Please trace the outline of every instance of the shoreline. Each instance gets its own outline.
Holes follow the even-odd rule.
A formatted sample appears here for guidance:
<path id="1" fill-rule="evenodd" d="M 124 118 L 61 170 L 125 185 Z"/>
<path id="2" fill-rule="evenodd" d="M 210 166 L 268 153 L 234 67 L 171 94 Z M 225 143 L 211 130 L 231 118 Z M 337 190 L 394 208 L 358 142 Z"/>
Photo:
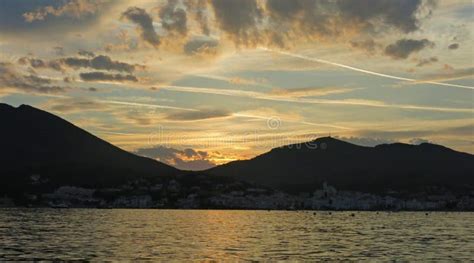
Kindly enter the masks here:
<path id="1" fill-rule="evenodd" d="M 165 208 L 147 207 L 86 207 L 80 206 L 74 207 L 60 207 L 38 206 L 1 206 L 0 210 L 13 209 L 30 209 L 32 210 L 37 209 L 60 210 L 71 210 L 80 209 L 87 210 L 85 209 L 96 210 L 159 210 L 168 211 L 210 211 L 208 210 L 217 211 L 255 211 L 278 212 L 300 212 L 304 213 L 319 212 L 326 212 L 330 213 L 335 212 L 337 213 L 352 212 L 358 213 L 363 212 L 388 213 L 419 212 L 432 213 L 474 213 L 474 210 L 428 210 L 430 209 L 422 210 L 386 210 L 380 209 L 364 210 L 350 209 L 346 210 L 324 209 L 300 209 L 296 210 L 284 209 L 269 209 L 247 208 L 249 209 L 241 208 L 177 208 L 169 207 Z"/>

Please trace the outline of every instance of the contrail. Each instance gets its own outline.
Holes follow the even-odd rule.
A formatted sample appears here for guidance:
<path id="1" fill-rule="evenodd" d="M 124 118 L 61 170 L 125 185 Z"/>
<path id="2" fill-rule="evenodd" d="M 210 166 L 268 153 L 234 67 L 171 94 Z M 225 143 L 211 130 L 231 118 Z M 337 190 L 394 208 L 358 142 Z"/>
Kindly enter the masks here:
<path id="1" fill-rule="evenodd" d="M 179 86 L 167 85 L 165 86 L 160 86 L 159 89 L 181 92 L 194 93 L 209 94 L 256 99 L 273 101 L 297 103 L 310 104 L 335 105 L 347 105 L 386 108 L 430 111 L 449 112 L 472 113 L 474 109 L 470 108 L 450 108 L 425 106 L 398 104 L 388 104 L 381 101 L 359 100 L 339 100 L 317 99 L 290 97 L 275 96 L 270 94 L 260 92 L 241 90 L 228 89 L 206 88 L 187 86 Z M 122 101 L 98 100 L 100 102 L 114 104 L 133 106 L 137 106 L 155 108 L 171 109 L 189 111 L 199 111 L 199 109 L 185 108 L 152 104 Z M 124 84 L 118 83 L 114 83 L 114 85 L 125 86 Z M 144 85 L 135 85 L 138 87 L 149 87 Z"/>
<path id="2" fill-rule="evenodd" d="M 101 99 L 103 100 L 94 100 L 96 101 L 107 104 L 112 104 L 128 106 L 146 107 L 150 108 L 167 109 L 189 111 L 200 111 L 196 109 L 178 107 L 161 105 L 157 104 L 140 103 L 134 102 L 121 101 L 111 100 L 105 100 Z"/>
<path id="3" fill-rule="evenodd" d="M 275 120 L 291 123 L 302 124 L 312 126 L 316 126 L 346 130 L 351 130 L 351 128 L 342 126 L 327 124 L 322 123 L 318 123 L 303 121 L 296 121 L 285 119 L 279 119 L 278 116 L 274 116 L 278 119 Z M 273 119 L 275 117 L 261 116 L 251 114 L 247 114 L 235 113 L 232 115 L 236 117 L 250 118 L 259 119 L 268 121 Z"/>
<path id="4" fill-rule="evenodd" d="M 376 72 L 367 70 L 346 65 L 325 60 L 292 53 L 287 52 L 278 50 L 274 50 L 262 47 L 259 49 L 263 50 L 293 57 L 305 60 L 310 61 L 326 64 L 355 71 L 371 75 L 387 78 L 399 80 L 403 81 L 414 82 L 418 84 L 425 83 L 443 86 L 455 87 L 460 88 L 474 90 L 474 87 L 462 85 L 447 83 L 431 81 L 425 81 L 408 78 L 391 75 Z"/>
<path id="5" fill-rule="evenodd" d="M 171 109 L 187 111 L 199 111 L 198 109 L 186 108 L 177 107 L 160 105 L 143 103 L 128 102 L 124 101 L 106 100 L 96 100 L 99 102 L 111 104 L 123 105 L 128 106 L 147 107 L 152 108 Z M 345 130 L 351 129 L 346 127 L 326 124 L 317 123 L 302 121 L 295 121 L 283 120 L 286 122 L 298 123 L 307 125 L 316 126 L 327 127 L 339 129 L 347 129 Z M 268 120 L 269 118 L 270 117 L 252 115 L 235 113 L 231 115 L 233 116 L 243 118 L 250 118 Z"/>
<path id="6" fill-rule="evenodd" d="M 160 89 L 182 92 L 196 93 L 211 94 L 227 96 L 249 98 L 264 100 L 286 102 L 309 104 L 336 105 L 346 105 L 361 106 L 385 108 L 390 108 L 414 110 L 449 112 L 462 112 L 473 113 L 473 108 L 450 108 L 438 107 L 424 106 L 400 104 L 388 104 L 381 101 L 355 100 L 338 100 L 316 99 L 281 97 L 269 95 L 265 93 L 251 91 L 239 90 L 208 88 L 203 88 L 180 86 L 161 86 Z"/>
<path id="7" fill-rule="evenodd" d="M 159 109 L 164 109 L 177 110 L 197 112 L 200 111 L 199 109 L 179 107 L 163 105 L 147 103 L 143 103 L 124 101 L 113 100 L 101 99 L 94 99 L 94 101 L 106 104 L 118 105 L 129 106 L 150 108 Z M 327 124 L 310 122 L 304 121 L 293 121 L 284 119 L 286 120 L 283 121 L 291 123 L 296 123 L 313 126 L 317 126 L 334 128 L 339 129 L 349 130 L 351 128 L 340 126 Z M 249 118 L 267 120 L 269 119 L 269 117 L 237 113 L 233 113 L 232 116 L 239 118 Z M 131 134 L 100 131 L 104 133 L 119 135 L 131 135 Z M 69 96 L 53 96 L 56 97 L 69 99 L 73 99 L 75 97 Z"/>

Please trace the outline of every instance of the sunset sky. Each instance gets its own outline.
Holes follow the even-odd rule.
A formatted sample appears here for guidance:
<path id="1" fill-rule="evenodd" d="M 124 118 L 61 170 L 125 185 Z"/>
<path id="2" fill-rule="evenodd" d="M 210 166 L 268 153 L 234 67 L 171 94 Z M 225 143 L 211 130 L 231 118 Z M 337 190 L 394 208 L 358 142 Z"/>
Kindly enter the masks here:
<path id="1" fill-rule="evenodd" d="M 474 154 L 474 79 L 473 57 L 474 9 L 473 1 L 369 0 L 352 1 L 338 0 L 200 0 L 108 1 L 104 0 L 34 1 L 2 0 L 0 4 L 0 101 L 13 105 L 28 104 L 58 115 L 101 138 L 124 149 L 168 163 L 183 169 L 203 169 L 234 160 L 251 158 L 278 146 L 330 135 L 367 146 L 396 141 L 416 144 L 429 141 Z"/>

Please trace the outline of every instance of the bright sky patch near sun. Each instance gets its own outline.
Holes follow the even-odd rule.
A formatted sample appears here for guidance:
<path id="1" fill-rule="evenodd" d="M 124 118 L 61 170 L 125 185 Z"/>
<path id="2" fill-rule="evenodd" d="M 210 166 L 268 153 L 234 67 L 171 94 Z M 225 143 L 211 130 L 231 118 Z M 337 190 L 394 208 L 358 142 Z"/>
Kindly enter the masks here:
<path id="1" fill-rule="evenodd" d="M 52 0 L 30 1 L 3 0 L 0 4 L 0 101 L 14 105 L 29 104 L 58 115 L 102 138 L 125 149 L 169 163 L 179 168 L 197 170 L 238 159 L 250 158 L 281 145 L 311 140 L 317 137 L 331 135 L 363 145 L 371 145 L 399 141 L 413 143 L 429 141 L 472 153 L 474 138 L 473 100 L 474 76 L 472 41 L 474 5 L 469 1 L 399 0 L 336 0 L 328 1 L 306 0 L 164 0 L 160 1 Z"/>

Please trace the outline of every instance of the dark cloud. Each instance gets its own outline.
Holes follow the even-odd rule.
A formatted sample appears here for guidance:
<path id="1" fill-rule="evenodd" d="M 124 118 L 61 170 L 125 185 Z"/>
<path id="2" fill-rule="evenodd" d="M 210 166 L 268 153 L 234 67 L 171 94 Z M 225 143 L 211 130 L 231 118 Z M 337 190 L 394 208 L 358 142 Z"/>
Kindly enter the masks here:
<path id="1" fill-rule="evenodd" d="M 65 83 L 69 83 L 74 82 L 75 78 L 74 80 L 74 77 L 71 77 L 67 76 L 63 78 L 63 80 Z"/>
<path id="2" fill-rule="evenodd" d="M 150 44 L 155 47 L 158 47 L 160 44 L 160 38 L 157 34 L 153 26 L 153 21 L 150 15 L 143 9 L 136 7 L 129 7 L 122 15 L 122 17 L 127 19 L 132 22 L 138 25 L 141 34 L 141 38 L 146 42 Z"/>
<path id="3" fill-rule="evenodd" d="M 187 9 L 192 11 L 192 16 L 193 14 L 196 21 L 200 26 L 201 30 L 204 35 L 209 36 L 210 34 L 210 30 L 209 19 L 207 15 L 207 11 L 208 1 L 206 0 L 198 0 L 194 1 L 186 1 L 185 3 L 187 7 Z"/>
<path id="4" fill-rule="evenodd" d="M 367 40 L 355 41 L 351 41 L 351 43 L 350 43 L 353 48 L 361 49 L 367 52 L 368 53 L 373 54 L 380 46 L 380 44 L 379 44 L 372 39 L 365 39 Z"/>
<path id="5" fill-rule="evenodd" d="M 45 20 L 49 16 L 55 16 L 57 17 L 64 16 L 78 19 L 84 16 L 94 15 L 98 10 L 102 1 L 82 0 L 71 0 L 66 2 L 62 5 L 57 6 L 51 5 L 45 6 L 38 8 L 35 11 L 24 13 L 23 16 L 26 22 L 32 22 L 38 20 Z"/>
<path id="6" fill-rule="evenodd" d="M 65 88 L 51 84 L 55 81 L 45 78 L 32 74 L 27 75 L 21 73 L 16 70 L 13 64 L 9 63 L 0 62 L 0 89 L 10 89 L 27 92 L 50 93 L 57 93 L 64 92 Z"/>
<path id="7" fill-rule="evenodd" d="M 429 8 L 434 7 L 434 1 L 410 0 L 400 0 L 396 1 L 390 0 L 362 0 L 354 1 L 338 0 L 336 1 L 339 12 L 346 22 L 346 23 L 359 24 L 363 24 L 366 28 L 371 29 L 375 28 L 380 21 L 399 30 L 404 33 L 407 33 L 415 31 L 419 28 L 419 22 L 417 15 L 421 7 L 425 6 Z"/>
<path id="8" fill-rule="evenodd" d="M 459 48 L 459 44 L 457 43 L 452 43 L 454 44 L 451 44 L 447 47 L 451 50 L 455 50 Z"/>
<path id="9" fill-rule="evenodd" d="M 183 36 L 187 35 L 188 30 L 187 27 L 187 15 L 186 11 L 182 8 L 178 6 L 178 0 L 168 0 L 166 5 L 160 9 L 159 16 L 161 20 L 162 26 L 165 29 L 169 32 L 173 34 L 178 34 Z"/>
<path id="10" fill-rule="evenodd" d="M 243 0 L 237 1 L 215 0 L 210 0 L 214 10 L 214 15 L 219 28 L 225 32 L 237 45 L 245 45 L 243 46 L 255 45 L 258 41 L 259 36 L 258 27 L 263 15 L 263 11 L 261 7 L 260 8 L 255 0 Z"/>
<path id="11" fill-rule="evenodd" d="M 219 43 L 216 39 L 208 38 L 195 38 L 190 40 L 184 45 L 183 49 L 185 54 L 190 55 L 215 55 L 217 52 L 217 48 L 218 50 Z"/>
<path id="12" fill-rule="evenodd" d="M 179 169 L 186 170 L 205 170 L 214 167 L 215 165 L 212 161 L 208 160 L 209 154 L 204 151 L 198 151 L 189 148 L 182 150 L 161 146 L 155 147 L 138 149 L 135 153 L 139 155 L 154 159 L 174 166 Z"/>
<path id="13" fill-rule="evenodd" d="M 210 0 L 218 28 L 223 31 L 239 46 L 269 45 L 283 47 L 292 45 L 298 41 L 329 39 L 339 38 L 354 33 L 360 36 L 376 35 L 393 31 L 408 33 L 418 30 L 424 11 L 428 13 L 435 7 L 434 0 L 403 0 L 399 1 L 385 0 L 363 0 L 357 1 L 335 0 L 331 1 L 325 0 L 269 0 L 265 1 L 251 0 L 234 1 L 218 0 Z"/>
<path id="14" fill-rule="evenodd" d="M 62 63 L 70 67 L 77 68 L 91 68 L 99 70 L 115 71 L 132 73 L 136 69 L 137 65 L 134 65 L 118 61 L 113 61 L 109 56 L 99 55 L 91 59 L 87 58 L 76 58 L 74 57 L 64 58 L 60 60 Z"/>
<path id="15" fill-rule="evenodd" d="M 80 78 L 85 81 L 102 81 L 123 82 L 137 82 L 138 80 L 135 76 L 131 75 L 111 74 L 106 73 L 102 72 L 89 72 L 87 73 L 80 73 Z"/>
<path id="16" fill-rule="evenodd" d="M 269 36 L 266 40 L 272 45 L 283 47 L 290 45 L 295 41 L 303 40 L 311 40 L 320 38 L 335 37 L 339 35 L 343 25 L 334 26 L 330 21 L 338 21 L 338 23 L 344 23 L 340 17 L 340 14 L 337 9 L 336 2 L 308 0 L 297 0 L 293 1 L 277 0 L 267 0 L 266 7 L 270 20 Z M 348 25 L 344 25 L 346 28 Z"/>
<path id="17" fill-rule="evenodd" d="M 69 58 L 64 58 L 60 60 L 62 64 L 66 65 L 73 68 L 79 68 L 84 67 L 82 68 L 87 68 L 91 67 L 91 64 L 89 59 L 84 58 L 68 57 Z"/>
<path id="18" fill-rule="evenodd" d="M 84 50 L 79 50 L 78 53 L 78 55 L 85 57 L 95 57 L 95 54 L 92 52 Z"/>
<path id="19" fill-rule="evenodd" d="M 417 40 L 411 39 L 400 39 L 394 43 L 389 45 L 385 49 L 385 54 L 393 58 L 398 59 L 405 59 L 412 54 L 420 51 L 427 47 L 434 47 L 434 43 L 426 39 Z"/>
<path id="20" fill-rule="evenodd" d="M 231 115 L 232 114 L 228 111 L 224 110 L 206 109 L 202 109 L 204 110 L 194 111 L 185 111 L 168 114 L 166 118 L 169 120 L 185 121 L 202 120 L 207 119 L 218 118 L 227 117 Z"/>
<path id="21" fill-rule="evenodd" d="M 92 68 L 96 69 L 107 70 L 112 70 L 128 72 L 132 72 L 135 70 L 135 66 L 133 65 L 117 61 L 112 61 L 110 57 L 102 55 L 101 55 L 94 57 L 90 62 Z"/>
<path id="22" fill-rule="evenodd" d="M 421 67 L 427 65 L 429 65 L 435 63 L 439 61 L 437 57 L 429 57 L 431 58 L 420 59 L 418 62 L 417 67 Z"/>
<path id="23" fill-rule="evenodd" d="M 20 37 L 36 37 L 36 39 L 42 39 L 46 33 L 49 41 L 53 37 L 64 37 L 65 32 L 70 32 L 74 30 L 81 30 L 97 23 L 102 16 L 115 5 L 121 1 L 113 1 L 71 0 L 62 0 L 64 1 L 50 0 L 20 1 L 12 0 L 5 0 L 0 2 L 0 32 L 3 34 L 14 35 Z"/>
<path id="24" fill-rule="evenodd" d="M 19 65 L 28 65 L 35 69 L 52 69 L 58 71 L 64 71 L 62 64 L 58 61 L 45 61 L 41 59 L 28 57 L 23 57 L 18 60 Z"/>

